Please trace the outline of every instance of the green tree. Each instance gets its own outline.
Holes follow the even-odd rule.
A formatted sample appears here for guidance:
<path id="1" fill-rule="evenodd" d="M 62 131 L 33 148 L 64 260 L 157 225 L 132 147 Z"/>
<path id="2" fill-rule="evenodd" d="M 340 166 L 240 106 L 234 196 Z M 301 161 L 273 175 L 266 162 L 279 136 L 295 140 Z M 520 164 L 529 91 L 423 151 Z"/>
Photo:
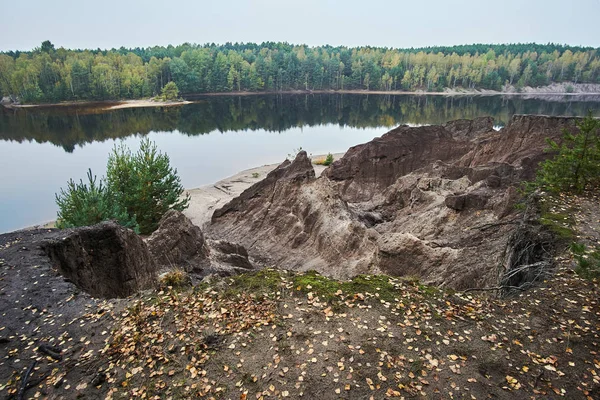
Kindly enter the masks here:
<path id="1" fill-rule="evenodd" d="M 42 42 L 40 50 L 43 52 L 48 53 L 55 50 L 55 48 L 53 44 L 48 40 L 47 40 L 43 42 Z"/>
<path id="2" fill-rule="evenodd" d="M 124 146 L 115 147 L 109 158 L 107 166 L 107 180 L 109 188 L 114 192 L 117 199 L 124 207 L 130 216 L 134 217 L 139 225 L 140 234 L 148 234 L 154 231 L 164 213 L 170 209 L 182 211 L 188 207 L 189 195 L 182 197 L 184 190 L 176 169 L 171 168 L 169 157 L 158 151 L 156 144 L 145 138 L 141 143 L 138 152 L 134 154 Z"/>
<path id="3" fill-rule="evenodd" d="M 535 184 L 537 186 L 555 193 L 570 192 L 580 193 L 591 186 L 597 186 L 600 182 L 600 120 L 593 118 L 590 111 L 587 117 L 577 123 L 578 133 L 572 133 L 566 130 L 563 133 L 563 139 L 561 144 L 548 140 L 550 146 L 548 150 L 557 152 L 556 156 L 543 162 L 540 167 Z"/>
<path id="4" fill-rule="evenodd" d="M 122 225 L 133 229 L 138 232 L 138 227 L 134 217 L 130 216 L 124 208 L 119 202 L 113 191 L 108 187 L 104 185 L 102 179 L 97 183 L 96 175 L 92 175 L 91 169 L 89 169 L 87 175 L 88 179 L 88 183 L 84 183 L 81 179 L 80 183 L 76 183 L 71 179 L 67 184 L 66 190 L 61 188 L 59 194 L 56 194 L 56 202 L 59 208 L 57 216 L 57 227 L 61 229 L 82 226 L 92 225 L 107 220 L 116 220 Z"/>
<path id="5" fill-rule="evenodd" d="M 177 85 L 172 81 L 166 84 L 162 89 L 161 93 L 160 98 L 163 101 L 170 101 L 177 100 L 179 96 L 179 91 Z"/>

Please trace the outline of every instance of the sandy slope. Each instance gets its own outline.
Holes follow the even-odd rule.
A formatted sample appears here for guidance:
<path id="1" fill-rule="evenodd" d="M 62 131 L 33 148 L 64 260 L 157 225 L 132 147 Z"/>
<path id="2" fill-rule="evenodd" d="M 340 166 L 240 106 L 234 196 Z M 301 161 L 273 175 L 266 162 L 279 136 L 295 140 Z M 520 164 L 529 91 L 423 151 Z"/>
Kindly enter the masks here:
<path id="1" fill-rule="evenodd" d="M 209 222 L 213 212 L 240 194 L 249 187 L 255 183 L 261 180 L 271 171 L 276 168 L 279 164 L 270 164 L 246 170 L 212 184 L 193 189 L 188 191 L 191 197 L 189 208 L 183 212 L 194 224 L 203 228 L 206 223 Z M 314 165 L 316 175 L 319 176 L 326 167 L 318 165 Z M 342 157 L 345 153 L 336 153 L 333 158 L 336 160 Z M 326 156 L 313 156 L 313 160 L 318 160 Z"/>

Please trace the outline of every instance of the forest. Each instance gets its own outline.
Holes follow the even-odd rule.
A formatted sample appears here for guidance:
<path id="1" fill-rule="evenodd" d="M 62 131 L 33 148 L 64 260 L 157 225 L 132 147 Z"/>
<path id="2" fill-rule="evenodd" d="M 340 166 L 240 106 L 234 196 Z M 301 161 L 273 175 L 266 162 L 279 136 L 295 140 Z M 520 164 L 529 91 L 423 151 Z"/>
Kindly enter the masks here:
<path id="1" fill-rule="evenodd" d="M 56 47 L 48 40 L 32 51 L 10 51 L 0 53 L 0 94 L 24 103 L 46 103 L 80 100 L 112 100 L 145 98 L 158 95 L 167 83 L 174 81 L 182 95 L 227 92 L 276 92 L 296 90 L 317 91 L 323 90 L 412 91 L 440 92 L 446 88 L 502 90 L 505 85 L 512 85 L 518 89 L 527 86 L 539 87 L 555 82 L 600 83 L 600 53 L 598 48 L 569 46 L 553 44 L 510 44 L 494 45 L 480 44 L 456 46 L 401 49 L 369 47 L 355 47 L 309 46 L 270 42 L 259 44 L 184 44 L 177 46 L 103 50 L 72 50 Z"/>

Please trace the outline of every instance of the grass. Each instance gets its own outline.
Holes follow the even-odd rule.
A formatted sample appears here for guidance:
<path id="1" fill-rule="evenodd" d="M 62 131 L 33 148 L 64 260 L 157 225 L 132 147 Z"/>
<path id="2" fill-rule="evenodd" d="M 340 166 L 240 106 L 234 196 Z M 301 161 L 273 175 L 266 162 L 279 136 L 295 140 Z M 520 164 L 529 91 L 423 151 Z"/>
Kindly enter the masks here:
<path id="1" fill-rule="evenodd" d="M 160 287 L 164 289 L 168 288 L 175 289 L 180 289 L 191 285 L 191 281 L 189 275 L 183 269 L 179 268 L 175 268 L 161 276 L 160 281 Z"/>
<path id="2" fill-rule="evenodd" d="M 334 159 L 333 155 L 330 153 L 328 153 L 326 157 L 315 160 L 313 163 L 317 165 L 329 166 L 330 165 L 333 163 Z"/>

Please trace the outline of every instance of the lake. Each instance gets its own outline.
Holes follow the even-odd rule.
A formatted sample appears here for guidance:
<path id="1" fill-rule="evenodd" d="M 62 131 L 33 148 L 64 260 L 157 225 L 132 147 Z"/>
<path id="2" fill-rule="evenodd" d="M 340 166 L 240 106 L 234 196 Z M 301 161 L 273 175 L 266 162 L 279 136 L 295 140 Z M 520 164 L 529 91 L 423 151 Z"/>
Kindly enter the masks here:
<path id="1" fill-rule="evenodd" d="M 170 156 L 171 164 L 176 167 L 186 189 L 212 183 L 250 167 L 280 162 L 300 147 L 312 154 L 343 152 L 353 145 L 366 142 L 401 124 L 440 124 L 450 120 L 490 115 L 494 117 L 498 126 L 506 124 L 513 114 L 585 115 L 590 108 L 598 116 L 600 111 L 599 102 L 580 100 L 576 95 L 553 101 L 497 96 L 430 96 L 398 95 L 301 94 L 295 95 L 269 95 L 196 97 L 196 103 L 178 107 L 135 108 L 101 112 L 95 107 L 66 107 L 21 109 L 14 111 L 0 107 L 0 232 L 5 232 L 53 220 L 56 215 L 55 194 L 71 178 L 78 180 L 84 178 L 89 167 L 99 177 L 104 175 L 107 157 L 114 145 L 121 142 L 136 150 L 142 137 L 148 137 Z"/>

